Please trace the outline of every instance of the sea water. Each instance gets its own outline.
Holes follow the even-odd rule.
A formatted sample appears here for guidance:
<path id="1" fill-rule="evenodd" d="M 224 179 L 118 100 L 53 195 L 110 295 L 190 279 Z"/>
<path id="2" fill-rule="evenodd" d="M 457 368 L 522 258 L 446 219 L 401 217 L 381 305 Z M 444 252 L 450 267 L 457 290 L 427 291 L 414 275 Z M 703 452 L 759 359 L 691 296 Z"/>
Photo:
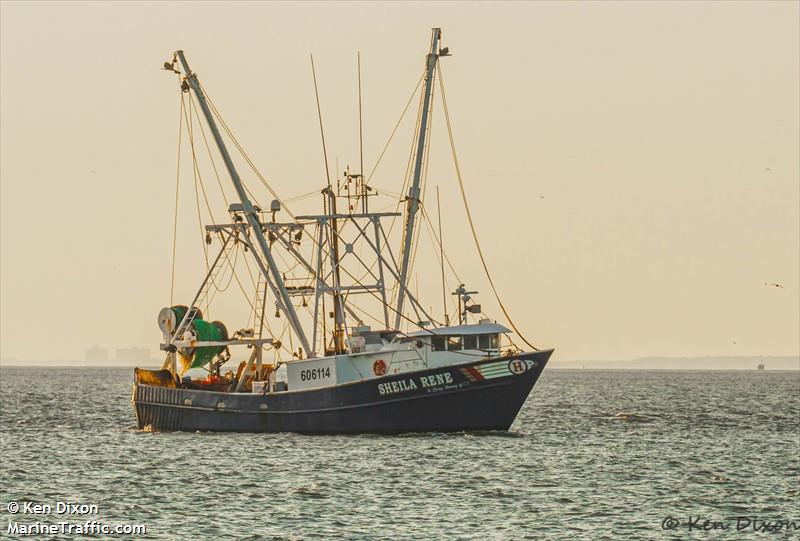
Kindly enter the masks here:
<path id="1" fill-rule="evenodd" d="M 688 539 L 800 539 L 800 372 L 756 372 L 545 370 L 509 433 L 412 434 L 399 436 L 307 436 L 295 434 L 165 433 L 138 431 L 130 400 L 133 369 L 0 368 L 0 538 L 81 539 L 75 532 L 33 537 L 20 535 L 19 524 L 67 524 L 86 529 L 92 524 L 146 526 L 146 535 L 113 537 L 95 534 L 94 538 L 155 539 Z M 58 502 L 68 503 L 68 513 L 54 513 Z M 26 512 L 47 504 L 51 513 Z"/>

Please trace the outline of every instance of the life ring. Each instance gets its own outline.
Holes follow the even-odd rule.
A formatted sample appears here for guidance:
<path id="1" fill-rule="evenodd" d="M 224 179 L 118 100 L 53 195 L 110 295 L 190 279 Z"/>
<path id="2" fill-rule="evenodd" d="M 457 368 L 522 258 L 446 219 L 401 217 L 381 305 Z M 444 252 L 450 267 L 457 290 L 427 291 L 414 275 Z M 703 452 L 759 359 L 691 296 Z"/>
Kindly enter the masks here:
<path id="1" fill-rule="evenodd" d="M 385 375 L 387 371 L 387 367 L 386 362 L 381 359 L 377 359 L 373 364 L 373 371 L 376 376 L 380 376 Z"/>

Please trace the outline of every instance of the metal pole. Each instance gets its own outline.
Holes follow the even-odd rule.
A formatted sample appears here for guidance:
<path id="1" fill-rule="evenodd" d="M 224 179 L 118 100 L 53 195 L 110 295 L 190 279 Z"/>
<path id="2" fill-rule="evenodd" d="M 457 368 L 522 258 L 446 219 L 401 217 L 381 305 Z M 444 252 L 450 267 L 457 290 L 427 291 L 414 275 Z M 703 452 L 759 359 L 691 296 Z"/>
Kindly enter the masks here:
<path id="1" fill-rule="evenodd" d="M 379 256 L 377 260 L 379 270 L 380 290 L 382 298 L 384 317 L 384 323 L 387 329 L 389 328 L 389 316 L 384 274 L 382 258 Z M 380 246 L 380 231 L 381 225 L 378 217 L 374 217 L 372 220 L 374 225 L 375 241 L 376 250 L 380 254 L 381 247 Z"/>
<path id="2" fill-rule="evenodd" d="M 422 107 L 419 136 L 417 142 L 413 180 L 407 198 L 407 214 L 402 255 L 402 263 L 400 275 L 400 285 L 397 303 L 395 325 L 395 329 L 399 329 L 402 315 L 403 306 L 405 299 L 405 287 L 407 282 L 413 238 L 415 218 L 419 204 L 421 175 L 423 166 L 425 144 L 428 127 L 429 110 L 433 89 L 433 82 L 436 64 L 439 57 L 439 51 L 438 47 L 441 34 L 441 28 L 433 28 L 432 33 L 430 53 L 426 57 L 426 76 L 424 100 Z"/>
<path id="3" fill-rule="evenodd" d="M 248 197 L 219 131 L 196 76 L 190 69 L 182 50 L 178 50 L 177 54 L 184 69 L 186 82 L 194 91 L 220 152 L 243 207 L 246 218 L 253 231 L 273 277 L 290 323 L 305 351 L 310 351 L 307 339 L 297 316 L 274 258 L 262 231 L 260 221 L 252 204 Z"/>
<path id="4" fill-rule="evenodd" d="M 330 246 L 330 254 L 333 276 L 333 285 L 334 321 L 335 325 L 334 330 L 334 347 L 336 354 L 340 354 L 344 352 L 344 307 L 341 292 L 339 246 L 338 224 L 336 218 L 332 217 L 329 222 L 329 228 L 330 236 L 329 240 Z M 332 216 L 336 216 L 336 197 L 330 186 L 323 190 L 327 195 L 328 199 L 328 207 Z"/>
<path id="5" fill-rule="evenodd" d="M 324 296 L 322 289 L 325 285 L 321 276 L 322 271 L 323 243 L 323 229 L 324 225 L 320 223 L 318 226 L 319 236 L 318 234 L 316 269 L 314 274 L 316 279 L 315 286 L 314 315 L 313 337 L 312 341 L 313 347 L 309 355 L 312 358 L 317 356 L 317 343 L 319 315 L 319 306 L 320 296 Z M 322 352 L 324 356 L 326 347 L 325 338 L 323 335 L 323 343 Z M 324 312 L 324 305 L 322 317 L 324 326 L 326 316 Z"/>
<path id="6" fill-rule="evenodd" d="M 446 289 L 444 265 L 443 240 L 442 235 L 442 228 L 441 213 L 439 189 L 438 184 L 436 188 L 437 204 L 438 225 L 441 272 L 442 286 L 443 308 L 445 320 L 445 325 L 449 327 L 449 318 L 446 300 Z"/>
<path id="7" fill-rule="evenodd" d="M 359 122 L 359 140 L 360 162 L 360 168 L 359 173 L 362 185 L 363 196 L 362 205 L 362 213 L 368 213 L 368 196 L 365 184 L 363 152 L 363 134 L 362 111 L 362 100 L 361 77 L 361 73 L 360 50 L 357 55 L 358 75 L 358 100 Z"/>
<path id="8" fill-rule="evenodd" d="M 363 237 L 370 247 L 383 262 L 386 268 L 392 275 L 392 277 L 400 283 L 399 275 L 394 271 L 376 246 L 367 235 L 366 231 L 359 226 L 352 217 L 350 219 L 358 230 L 361 236 Z M 411 301 L 412 305 L 418 318 L 419 318 L 419 311 L 421 311 L 428 321 L 436 321 L 424 309 L 408 289 L 406 285 L 401 284 L 401 288 L 403 288 Z"/>

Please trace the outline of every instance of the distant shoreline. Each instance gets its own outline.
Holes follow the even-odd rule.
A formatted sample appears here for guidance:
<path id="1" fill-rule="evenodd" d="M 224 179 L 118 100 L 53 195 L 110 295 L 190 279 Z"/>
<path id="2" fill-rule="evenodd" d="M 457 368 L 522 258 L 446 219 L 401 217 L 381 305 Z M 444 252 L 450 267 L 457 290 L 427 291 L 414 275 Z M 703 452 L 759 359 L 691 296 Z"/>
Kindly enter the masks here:
<path id="1" fill-rule="evenodd" d="M 732 357 L 711 356 L 707 357 L 649 357 L 623 361 L 563 361 L 555 360 L 551 362 L 549 367 L 553 369 L 600 369 L 607 370 L 611 369 L 664 370 L 726 370 L 745 371 L 758 370 L 759 365 L 764 365 L 764 371 L 800 371 L 800 356 L 746 356 Z"/>
<path id="2" fill-rule="evenodd" d="M 792 373 L 800 372 L 800 368 L 765 368 L 761 370 L 754 368 L 704 368 L 630 367 L 586 366 L 582 367 L 568 366 L 560 366 L 556 364 L 547 367 L 547 370 L 568 371 L 607 372 L 611 371 L 672 372 L 749 372 Z M 0 369 L 6 368 L 13 369 L 35 369 L 44 368 L 67 369 L 96 369 L 101 370 L 124 369 L 134 369 L 135 365 L 125 366 L 62 364 L 0 364 Z M 156 369 L 161 367 L 152 366 L 139 366 L 139 368 Z"/>
<path id="3" fill-rule="evenodd" d="M 636 370 L 685 371 L 759 371 L 758 366 L 763 363 L 765 372 L 800 372 L 800 356 L 754 356 L 726 357 L 718 356 L 716 357 L 650 357 L 621 361 L 561 361 L 557 359 L 550 361 L 548 369 L 555 370 Z M 139 364 L 89 363 L 78 361 L 60 361 L 23 362 L 16 359 L 0 359 L 0 367 L 31 368 L 86 368 L 109 369 L 132 368 L 136 367 L 158 369 L 161 365 L 161 361 L 150 359 L 144 360 Z"/>

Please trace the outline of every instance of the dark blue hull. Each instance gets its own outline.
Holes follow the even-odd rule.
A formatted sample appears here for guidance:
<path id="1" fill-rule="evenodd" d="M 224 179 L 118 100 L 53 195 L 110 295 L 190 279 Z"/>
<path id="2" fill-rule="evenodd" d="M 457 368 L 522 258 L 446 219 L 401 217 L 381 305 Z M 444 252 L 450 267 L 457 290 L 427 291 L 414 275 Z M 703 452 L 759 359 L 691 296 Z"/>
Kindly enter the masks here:
<path id="1" fill-rule="evenodd" d="M 552 350 L 503 357 L 497 357 L 463 365 L 438 368 L 388 376 L 320 389 L 266 394 L 215 392 L 134 384 L 133 401 L 139 429 L 191 431 L 332 433 L 400 433 L 404 432 L 508 430 L 546 365 Z"/>

